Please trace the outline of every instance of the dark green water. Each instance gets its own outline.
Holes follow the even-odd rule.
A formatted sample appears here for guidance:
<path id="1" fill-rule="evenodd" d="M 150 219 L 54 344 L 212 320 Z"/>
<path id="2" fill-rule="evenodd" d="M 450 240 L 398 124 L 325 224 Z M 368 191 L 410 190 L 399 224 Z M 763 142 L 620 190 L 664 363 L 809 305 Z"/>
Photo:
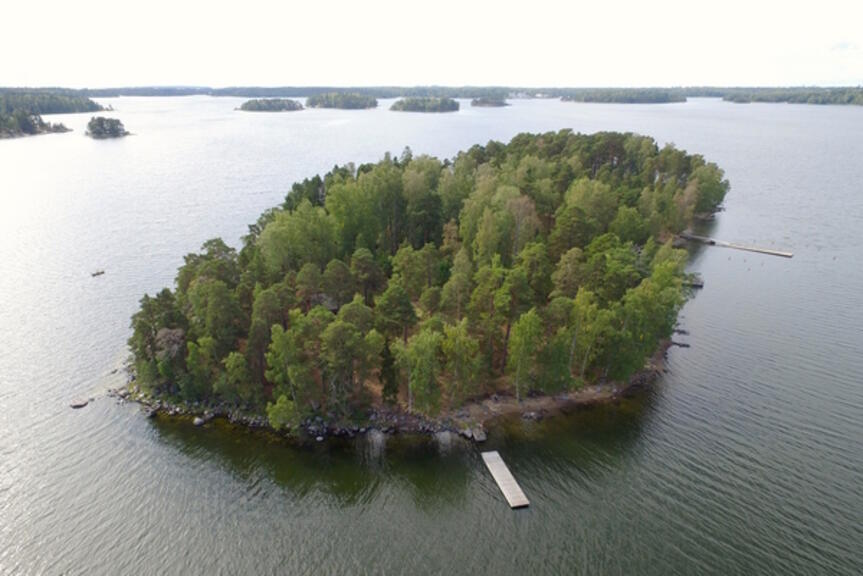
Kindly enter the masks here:
<path id="1" fill-rule="evenodd" d="M 658 106 L 570 104 L 520 100 L 505 109 L 472 109 L 440 117 L 369 111 L 311 110 L 277 117 L 233 112 L 239 100 L 202 98 L 111 100 L 134 137 L 111 143 L 83 138 L 84 116 L 62 117 L 76 132 L 0 143 L 0 418 L 0 574 L 684 574 L 860 574 L 863 568 L 863 269 L 858 263 L 863 241 L 863 108 L 734 104 L 710 100 Z M 670 350 L 667 374 L 643 397 L 538 423 L 509 420 L 492 429 L 487 448 L 499 450 L 532 503 L 517 513 L 508 508 L 473 446 L 456 439 L 364 438 L 356 442 L 295 447 L 264 434 L 211 424 L 146 420 L 133 405 L 118 405 L 102 394 L 119 380 L 130 316 L 141 294 L 170 284 L 183 255 L 214 235 L 235 242 L 262 210 L 279 202 L 290 183 L 345 161 L 370 161 L 404 146 L 445 157 L 478 142 L 567 127 L 581 131 L 632 130 L 704 155 L 724 168 L 732 185 L 725 211 L 703 231 L 718 238 L 795 251 L 792 261 L 716 248 L 694 250 L 690 266 L 707 282 L 680 315 L 691 348 Z M 96 400 L 80 411 L 68 409 L 69 400 L 92 395 Z"/>

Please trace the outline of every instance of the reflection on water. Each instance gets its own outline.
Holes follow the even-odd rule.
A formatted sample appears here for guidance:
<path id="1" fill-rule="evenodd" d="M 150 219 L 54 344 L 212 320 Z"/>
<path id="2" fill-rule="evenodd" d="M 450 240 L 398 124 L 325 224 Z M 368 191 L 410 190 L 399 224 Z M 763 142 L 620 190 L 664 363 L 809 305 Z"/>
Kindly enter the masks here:
<path id="1" fill-rule="evenodd" d="M 327 494 L 346 507 L 374 501 L 382 486 L 397 485 L 409 494 L 418 507 L 431 510 L 435 505 L 455 503 L 464 498 L 471 471 L 477 464 L 479 451 L 499 450 L 521 473 L 518 480 L 529 482 L 533 474 L 544 480 L 550 472 L 569 476 L 574 469 L 581 475 L 598 480 L 606 469 L 614 469 L 637 448 L 643 427 L 657 401 L 655 391 L 648 391 L 634 397 L 603 404 L 576 407 L 538 421 L 526 420 L 517 415 L 503 417 L 489 423 L 490 440 L 479 446 L 447 431 L 434 435 L 404 434 L 388 435 L 374 429 L 353 439 L 335 438 L 322 442 L 288 440 L 268 431 L 252 430 L 217 418 L 202 428 L 194 427 L 188 419 L 159 418 L 150 421 L 158 440 L 188 459 L 220 467 L 240 482 L 253 483 L 262 475 L 287 491 L 291 498 L 300 500 L 315 492 Z"/>

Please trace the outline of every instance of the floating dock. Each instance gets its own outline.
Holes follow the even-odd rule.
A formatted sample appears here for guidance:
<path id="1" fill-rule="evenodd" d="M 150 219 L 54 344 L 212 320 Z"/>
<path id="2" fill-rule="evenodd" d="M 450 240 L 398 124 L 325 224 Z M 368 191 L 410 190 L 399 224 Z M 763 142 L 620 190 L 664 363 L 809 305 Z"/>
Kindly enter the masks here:
<path id="1" fill-rule="evenodd" d="M 793 258 L 793 252 L 782 251 L 746 245 L 709 238 L 692 234 L 687 232 L 682 232 L 679 237 L 687 240 L 700 242 L 709 245 L 718 246 L 764 254 L 788 258 Z"/>
<path id="2" fill-rule="evenodd" d="M 529 502 L 525 495 L 497 451 L 481 452 L 483 460 L 510 506 L 513 509 L 529 506 Z"/>

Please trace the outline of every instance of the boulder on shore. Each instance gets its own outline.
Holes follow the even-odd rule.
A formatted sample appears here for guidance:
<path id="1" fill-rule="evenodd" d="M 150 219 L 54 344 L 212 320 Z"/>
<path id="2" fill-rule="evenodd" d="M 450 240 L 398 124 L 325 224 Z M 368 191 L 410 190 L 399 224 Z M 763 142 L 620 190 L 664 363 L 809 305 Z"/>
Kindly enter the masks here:
<path id="1" fill-rule="evenodd" d="M 487 440 L 487 436 L 486 432 L 482 426 L 478 426 L 472 430 L 473 440 L 479 443 L 485 442 Z"/>
<path id="2" fill-rule="evenodd" d="M 193 421 L 193 425 L 197 427 L 202 426 L 206 422 L 203 418 L 199 417 L 195 417 Z"/>

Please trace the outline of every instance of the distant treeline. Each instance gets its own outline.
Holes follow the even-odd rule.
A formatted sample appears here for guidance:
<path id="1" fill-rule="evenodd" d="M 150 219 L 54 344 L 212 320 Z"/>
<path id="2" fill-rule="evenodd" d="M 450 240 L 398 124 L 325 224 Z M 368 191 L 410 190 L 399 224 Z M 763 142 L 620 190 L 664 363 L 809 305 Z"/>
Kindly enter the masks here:
<path id="1" fill-rule="evenodd" d="M 328 108 L 351 109 L 364 109 L 377 107 L 377 101 L 374 97 L 358 93 L 346 92 L 329 92 L 327 93 L 313 95 L 307 98 L 306 106 L 310 108 Z"/>
<path id="2" fill-rule="evenodd" d="M 277 87 L 236 87 L 216 88 L 196 86 L 130 87 L 78 90 L 59 88 L 20 89 L 0 88 L 0 94 L 23 92 L 44 96 L 47 101 L 61 101 L 65 98 L 78 98 L 86 102 L 91 97 L 141 96 L 181 96 L 200 95 L 254 98 L 308 98 L 332 100 L 335 94 L 372 99 L 385 98 L 459 98 L 494 101 L 503 101 L 510 97 L 533 98 L 560 98 L 567 101 L 622 103 L 657 103 L 682 102 L 691 97 L 712 97 L 734 102 L 784 102 L 797 103 L 859 105 L 863 104 L 863 87 L 731 87 L 609 88 L 511 87 L 496 86 L 488 87 L 466 86 L 457 87 L 435 86 L 400 87 L 388 86 L 366 87 L 287 86 Z M 94 109 L 58 110 L 59 111 L 90 111 Z"/>
<path id="3" fill-rule="evenodd" d="M 489 97 L 480 97 L 472 99 L 471 106 L 478 107 L 504 107 L 509 105 L 505 98 Z"/>
<path id="4" fill-rule="evenodd" d="M 687 94 L 682 90 L 648 88 L 644 89 L 625 89 L 590 89 L 565 91 L 561 96 L 561 100 L 566 101 L 616 103 L 657 103 L 686 102 Z"/>
<path id="5" fill-rule="evenodd" d="M 254 99 L 246 101 L 240 106 L 240 110 L 247 111 L 255 111 L 274 112 L 303 110 L 303 106 L 300 102 L 291 99 L 273 98 L 265 98 L 263 99 Z"/>
<path id="6" fill-rule="evenodd" d="M 450 112 L 459 110 L 459 103 L 451 98 L 423 97 L 408 97 L 395 101 L 390 109 L 394 111 L 423 112 Z"/>
<path id="7" fill-rule="evenodd" d="M 64 132 L 69 130 L 61 124 L 47 123 L 40 117 L 44 114 L 89 112 L 103 110 L 101 106 L 82 94 L 60 89 L 43 89 L 27 90 L 0 88 L 0 137 L 11 137 L 51 132 Z"/>
<path id="8" fill-rule="evenodd" d="M 129 134 L 126 130 L 123 124 L 119 119 L 100 117 L 92 117 L 87 126 L 87 135 L 93 138 L 100 139 L 124 137 Z"/>
<path id="9" fill-rule="evenodd" d="M 725 100 L 742 103 L 755 102 L 779 102 L 815 104 L 863 105 L 863 87 L 843 87 L 829 88 L 814 87 L 810 88 L 769 88 L 747 89 L 735 89 L 723 96 Z"/>

